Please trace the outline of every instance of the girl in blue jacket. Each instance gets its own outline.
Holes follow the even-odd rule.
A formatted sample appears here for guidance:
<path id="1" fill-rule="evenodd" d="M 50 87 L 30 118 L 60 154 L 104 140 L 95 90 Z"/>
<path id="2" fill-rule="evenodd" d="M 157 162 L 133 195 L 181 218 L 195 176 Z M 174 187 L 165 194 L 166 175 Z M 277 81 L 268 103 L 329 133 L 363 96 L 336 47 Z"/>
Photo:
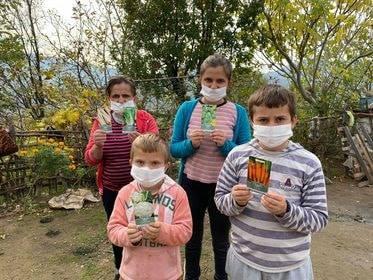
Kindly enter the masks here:
<path id="1" fill-rule="evenodd" d="M 237 145 L 247 143 L 251 138 L 249 122 L 246 110 L 242 106 L 228 101 L 226 97 L 226 92 L 231 80 L 232 68 L 230 61 L 217 53 L 206 58 L 200 67 L 201 98 L 183 103 L 179 108 L 175 118 L 170 148 L 172 156 L 181 159 L 181 164 L 179 176 L 179 183 L 186 191 L 191 209 L 193 221 L 193 234 L 185 249 L 186 265 L 185 280 L 200 279 L 200 260 L 202 244 L 204 219 L 206 209 L 208 210 L 215 262 L 215 275 L 214 279 L 219 280 L 227 279 L 225 268 L 226 256 L 229 245 L 228 237 L 230 226 L 229 218 L 218 211 L 214 202 L 214 196 L 218 175 L 228 153 Z"/>

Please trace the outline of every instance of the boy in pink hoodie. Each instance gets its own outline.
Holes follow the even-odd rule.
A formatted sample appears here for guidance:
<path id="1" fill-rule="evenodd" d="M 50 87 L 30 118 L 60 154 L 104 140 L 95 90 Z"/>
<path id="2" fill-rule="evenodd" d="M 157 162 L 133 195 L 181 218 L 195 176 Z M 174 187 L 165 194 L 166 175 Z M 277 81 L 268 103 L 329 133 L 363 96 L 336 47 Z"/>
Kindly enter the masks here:
<path id="1" fill-rule="evenodd" d="M 192 219 L 188 201 L 185 191 L 164 172 L 169 167 L 169 151 L 167 145 L 157 134 L 145 134 L 137 137 L 132 145 L 130 160 L 132 166 L 131 173 L 134 181 L 121 189 L 115 202 L 114 209 L 107 226 L 108 236 L 111 242 L 116 245 L 124 248 L 122 260 L 119 272 L 122 280 L 142 280 L 147 279 L 158 280 L 176 280 L 182 276 L 180 246 L 185 244 L 190 238 L 192 234 Z M 150 207 L 152 216 L 144 217 L 144 213 L 148 211 L 144 205 Z M 149 223 L 141 225 L 147 218 Z M 148 198 L 147 202 L 143 201 L 144 197 Z"/>

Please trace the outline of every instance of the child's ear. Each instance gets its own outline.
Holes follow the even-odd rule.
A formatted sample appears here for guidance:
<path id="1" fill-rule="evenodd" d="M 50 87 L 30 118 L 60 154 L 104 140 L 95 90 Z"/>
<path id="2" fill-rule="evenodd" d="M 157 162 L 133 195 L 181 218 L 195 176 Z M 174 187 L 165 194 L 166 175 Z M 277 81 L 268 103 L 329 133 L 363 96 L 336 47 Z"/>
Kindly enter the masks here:
<path id="1" fill-rule="evenodd" d="M 131 166 L 132 164 L 132 159 L 129 159 L 129 162 Z"/>
<path id="2" fill-rule="evenodd" d="M 167 170 L 171 165 L 171 163 L 170 162 L 166 162 L 165 165 L 165 170 Z"/>
<path id="3" fill-rule="evenodd" d="M 298 122 L 298 120 L 297 116 L 294 116 L 292 119 L 292 129 L 295 127 Z"/>

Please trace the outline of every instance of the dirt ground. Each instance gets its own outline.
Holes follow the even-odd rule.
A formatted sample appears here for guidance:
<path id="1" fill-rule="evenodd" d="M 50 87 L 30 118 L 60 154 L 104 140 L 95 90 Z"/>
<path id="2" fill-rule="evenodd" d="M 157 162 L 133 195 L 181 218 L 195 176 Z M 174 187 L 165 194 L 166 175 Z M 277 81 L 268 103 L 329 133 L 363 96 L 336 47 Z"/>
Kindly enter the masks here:
<path id="1" fill-rule="evenodd" d="M 34 208 L 31 214 L 24 214 L 22 207 L 13 213 L 0 216 L 0 280 L 32 279 L 36 280 L 63 279 L 113 279 L 113 271 L 111 247 L 105 237 L 105 219 L 103 208 L 100 203 L 87 205 L 84 209 L 77 211 L 50 211 L 46 206 L 47 197 L 44 202 L 37 205 L 30 204 Z M 315 279 L 336 279 L 340 280 L 373 279 L 373 188 L 358 188 L 356 182 L 346 179 L 334 179 L 333 184 L 327 186 L 330 217 L 329 225 L 324 231 L 313 236 L 312 257 Z M 204 238 L 205 244 L 202 256 L 202 279 L 213 279 L 212 257 L 210 236 L 207 230 Z"/>

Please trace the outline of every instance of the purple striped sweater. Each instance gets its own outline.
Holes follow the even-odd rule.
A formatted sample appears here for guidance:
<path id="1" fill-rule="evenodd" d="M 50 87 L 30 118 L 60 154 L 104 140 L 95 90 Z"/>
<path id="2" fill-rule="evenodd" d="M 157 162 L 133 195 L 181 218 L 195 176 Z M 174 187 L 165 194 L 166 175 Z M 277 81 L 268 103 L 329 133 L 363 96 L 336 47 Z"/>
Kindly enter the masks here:
<path id="1" fill-rule="evenodd" d="M 283 152 L 268 152 L 260 148 L 256 139 L 254 139 L 248 143 L 235 147 L 229 154 L 219 175 L 215 196 L 215 201 L 218 209 L 224 214 L 229 216 L 232 224 L 231 241 L 233 252 L 242 262 L 260 271 L 276 273 L 288 271 L 300 267 L 310 254 L 311 233 L 319 231 L 326 226 L 328 218 L 325 181 L 320 161 L 316 156 L 299 145 L 290 141 L 288 146 Z M 234 201 L 231 195 L 231 190 L 234 185 L 241 184 L 246 184 L 247 176 L 247 163 L 250 155 L 272 161 L 272 168 L 270 176 L 270 190 L 286 196 L 290 206 L 290 211 L 280 218 L 269 213 L 260 203 L 260 196 L 254 193 L 254 196 L 245 207 L 238 206 Z"/>
<path id="2" fill-rule="evenodd" d="M 122 133 L 122 125 L 117 123 L 112 120 L 112 133 L 107 133 L 107 138 L 104 144 L 103 151 L 103 156 L 102 160 L 103 164 L 103 185 L 107 188 L 114 191 L 119 191 L 123 186 L 129 184 L 133 179 L 130 174 L 131 166 L 129 162 L 130 158 L 131 143 L 127 134 Z"/>

